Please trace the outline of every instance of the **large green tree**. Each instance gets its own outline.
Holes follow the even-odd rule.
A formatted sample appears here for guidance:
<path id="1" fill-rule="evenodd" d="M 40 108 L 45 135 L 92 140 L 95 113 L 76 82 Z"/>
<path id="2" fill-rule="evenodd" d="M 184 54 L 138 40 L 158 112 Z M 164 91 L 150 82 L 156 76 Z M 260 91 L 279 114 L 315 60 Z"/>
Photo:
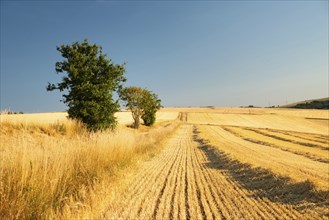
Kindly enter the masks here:
<path id="1" fill-rule="evenodd" d="M 133 127 L 138 128 L 140 124 L 140 118 L 144 119 L 143 120 L 145 125 L 149 126 L 155 123 L 156 117 L 156 112 L 161 106 L 161 101 L 156 94 L 146 89 L 134 86 L 124 88 L 119 92 L 120 98 L 124 101 L 125 105 L 132 113 L 133 118 L 134 122 Z"/>
<path id="2" fill-rule="evenodd" d="M 127 80 L 124 76 L 125 70 L 124 64 L 113 64 L 112 60 L 108 58 L 106 54 L 103 54 L 101 46 L 94 44 L 90 44 L 86 38 L 82 43 L 76 42 L 70 45 L 62 45 L 56 48 L 61 54 L 64 60 L 56 63 L 55 67 L 57 74 L 61 73 L 65 74 L 60 83 L 54 84 L 49 83 L 47 89 L 49 91 L 56 90 L 68 92 L 63 95 L 63 102 L 67 104 L 68 108 L 68 114 L 70 118 L 77 119 L 86 124 L 89 129 L 94 131 L 109 128 L 114 128 L 117 122 L 114 113 L 118 111 L 120 106 L 118 100 L 114 100 L 113 93 L 122 87 L 122 83 Z"/>

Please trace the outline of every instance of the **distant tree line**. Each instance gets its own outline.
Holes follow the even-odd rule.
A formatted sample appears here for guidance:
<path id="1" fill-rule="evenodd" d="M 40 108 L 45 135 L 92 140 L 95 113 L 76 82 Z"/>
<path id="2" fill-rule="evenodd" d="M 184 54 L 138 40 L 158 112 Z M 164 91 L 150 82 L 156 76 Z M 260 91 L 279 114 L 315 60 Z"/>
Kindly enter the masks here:
<path id="1" fill-rule="evenodd" d="M 297 104 L 295 106 L 289 107 L 291 108 L 308 109 L 329 109 L 329 100 L 317 101 L 319 100 L 315 100 L 310 102 L 305 103 L 301 103 Z"/>
<path id="2" fill-rule="evenodd" d="M 134 120 L 134 128 L 138 128 L 140 118 L 142 118 L 145 125 L 150 126 L 154 124 L 156 119 L 156 111 L 160 109 L 161 105 L 161 101 L 156 94 L 147 89 L 143 89 L 139 87 L 132 87 L 124 88 L 123 84 L 126 80 L 125 73 L 125 64 L 114 64 L 102 51 L 102 47 L 95 44 L 90 44 L 86 38 L 82 43 L 76 42 L 70 45 L 62 45 L 57 47 L 57 49 L 65 60 L 56 63 L 55 68 L 57 74 L 64 73 L 64 75 L 61 82 L 54 84 L 48 83 L 47 91 L 58 90 L 65 93 L 62 100 L 68 107 L 68 112 L 69 118 L 76 119 L 84 123 L 90 131 L 103 130 L 109 128 L 113 128 L 118 124 L 114 114 L 120 110 L 119 100 L 114 100 L 114 92 L 117 92 L 127 108 L 132 112 Z"/>
<path id="3" fill-rule="evenodd" d="M 21 112 L 9 111 L 1 111 L 0 114 L 4 115 L 17 114 L 24 114 L 24 112 L 20 111 Z"/>

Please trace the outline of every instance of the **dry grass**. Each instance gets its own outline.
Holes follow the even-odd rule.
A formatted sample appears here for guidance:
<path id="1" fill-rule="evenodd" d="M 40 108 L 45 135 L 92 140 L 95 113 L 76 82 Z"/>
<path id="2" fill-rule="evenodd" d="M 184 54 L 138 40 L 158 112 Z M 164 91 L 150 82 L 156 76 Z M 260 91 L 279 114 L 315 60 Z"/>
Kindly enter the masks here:
<path id="1" fill-rule="evenodd" d="M 0 214 L 1 218 L 10 219 L 28 219 L 56 217 L 61 216 L 65 218 L 62 214 L 66 209 L 78 206 L 83 208 L 87 204 L 91 205 L 96 202 L 90 197 L 97 193 L 94 189 L 96 185 L 108 182 L 124 169 L 131 166 L 140 160 L 154 155 L 160 148 L 162 140 L 169 135 L 177 126 L 175 122 L 167 122 L 167 124 L 160 124 L 150 129 L 146 128 L 137 131 L 121 126 L 113 132 L 109 131 L 94 133 L 88 133 L 81 124 L 66 119 L 49 124 L 47 118 L 41 114 L 40 123 L 27 122 L 26 118 L 14 120 L 7 119 L 1 121 L 1 164 L 0 168 L 1 178 L 0 193 L 1 199 Z M 28 118 L 35 116 L 23 115 Z M 54 114 L 55 119 L 59 115 Z"/>
<path id="2" fill-rule="evenodd" d="M 10 115 L 8 114 L 4 114 L 0 115 L 0 121 L 5 122 L 5 121 L 9 121 L 11 123 L 15 122 L 16 123 L 29 125 L 27 124 L 33 124 L 37 121 L 37 124 L 42 124 L 44 125 L 58 123 L 63 123 L 68 121 L 67 116 L 69 115 L 65 112 L 56 112 L 54 113 L 43 113 L 21 114 L 14 114 Z M 178 112 L 176 111 L 169 111 L 165 110 L 161 110 L 157 112 L 156 116 L 157 118 L 157 122 L 169 121 L 174 120 L 178 117 Z M 127 111 L 123 111 L 115 113 L 115 117 L 116 117 L 119 124 L 132 124 L 133 120 L 131 112 Z"/>

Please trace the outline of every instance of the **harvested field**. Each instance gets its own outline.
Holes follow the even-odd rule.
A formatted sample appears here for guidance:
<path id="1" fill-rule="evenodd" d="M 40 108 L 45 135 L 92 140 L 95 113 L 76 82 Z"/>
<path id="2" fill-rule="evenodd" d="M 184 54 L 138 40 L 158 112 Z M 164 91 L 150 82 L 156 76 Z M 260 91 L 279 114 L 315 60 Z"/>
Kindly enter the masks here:
<path id="1" fill-rule="evenodd" d="M 44 126 L 20 126 L 21 120 L 13 120 L 11 125 L 6 115 L 2 116 L 2 151 L 7 154 L 2 156 L 8 163 L 1 163 L 2 169 L 8 169 L 6 179 L 39 187 L 38 172 L 33 172 L 34 179 L 27 179 L 30 169 L 45 170 L 58 166 L 53 162 L 49 165 L 48 161 L 64 161 L 67 165 L 63 166 L 58 174 L 66 174 L 65 168 L 71 167 L 70 182 L 65 182 L 70 188 L 73 182 L 75 193 L 69 196 L 62 195 L 63 206 L 46 212 L 39 216 L 53 218 L 70 219 L 74 218 L 95 219 L 329 219 L 329 142 L 328 127 L 324 124 L 311 121 L 318 120 L 325 121 L 329 119 L 325 117 L 328 111 L 312 111 L 276 109 L 218 108 L 181 108 L 179 109 L 163 109 L 157 113 L 157 124 L 152 128 L 143 128 L 138 131 L 127 128 L 126 124 L 131 123 L 131 114 L 127 112 L 116 113 L 121 125 L 117 134 L 100 133 L 85 137 L 74 130 L 69 121 L 65 122 L 66 130 L 62 135 L 61 127 L 54 122 L 65 117 L 56 114 L 52 123 L 44 116 Z M 94 175 L 94 167 L 97 174 L 97 181 L 85 183 L 81 182 L 80 172 L 84 173 L 87 164 L 88 172 Z M 79 165 L 79 173 L 75 175 L 75 164 L 70 163 L 76 154 L 85 160 L 74 159 Z M 17 169 L 15 164 L 24 164 L 22 177 L 11 171 Z M 47 207 L 51 207 L 54 197 L 46 197 Z M 22 195 L 20 203 L 25 204 L 24 188 L 18 191 Z M 57 152 L 63 152 L 69 160 L 62 158 Z M 25 160 L 19 160 L 22 150 Z M 43 172 L 44 183 L 49 184 L 46 177 Z M 40 212 L 44 207 L 42 203 L 38 207 Z M 14 155 L 15 163 L 9 163 Z M 2 210 L 6 214 L 10 206 Z M 40 186 L 44 193 L 47 187 Z M 56 142 L 63 146 L 56 148 Z M 177 124 L 176 119 L 180 120 L 178 129 Z M 26 123 L 35 122 L 36 118 Z M 94 159 L 87 159 L 91 154 Z M 40 155 L 40 162 L 36 155 Z M 14 209 L 9 213 L 16 213 Z M 13 179 L 11 173 L 16 175 Z M 56 189 L 52 188 L 54 194 Z"/>
<path id="2" fill-rule="evenodd" d="M 280 175 L 292 178 L 298 182 L 308 180 L 315 184 L 319 189 L 328 190 L 329 173 L 328 175 L 329 164 L 305 157 L 292 152 L 283 150 L 278 148 L 266 145 L 262 143 L 263 139 L 258 139 L 259 143 L 255 143 L 248 140 L 245 140 L 229 131 L 219 126 L 199 126 L 201 132 L 201 136 L 219 149 L 228 154 L 233 158 L 244 163 L 247 163 L 255 167 L 262 167 Z M 328 159 L 326 151 L 323 155 L 324 158 Z M 304 146 L 300 147 L 304 149 Z"/>
<path id="3" fill-rule="evenodd" d="M 188 114 L 188 122 L 192 124 L 215 125 L 224 125 L 239 126 L 261 128 L 269 128 L 279 130 L 294 131 L 308 133 L 316 133 L 326 135 L 329 133 L 329 128 L 325 122 L 321 121 L 320 123 L 300 117 L 265 113 L 244 114 L 218 113 L 194 113 L 192 112 Z"/>
<path id="4" fill-rule="evenodd" d="M 329 150 L 328 143 L 320 143 L 316 141 L 303 140 L 299 140 L 298 138 L 284 134 L 278 132 L 261 129 L 242 127 L 222 127 L 227 131 L 234 134 L 239 137 L 250 142 L 267 146 L 273 147 L 307 157 L 312 159 L 318 161 L 329 163 L 328 154 Z"/>
<path id="5" fill-rule="evenodd" d="M 298 185 L 293 185 L 265 170 L 255 168 L 232 158 L 222 150 L 218 150 L 212 147 L 199 137 L 199 133 L 196 128 L 191 125 L 182 125 L 175 135 L 166 141 L 163 151 L 151 160 L 145 163 L 127 180 L 125 189 L 120 191 L 115 200 L 108 204 L 109 208 L 100 215 L 94 217 L 98 218 L 131 219 L 187 219 L 191 218 L 200 219 L 280 219 L 321 218 L 328 210 L 325 206 L 325 199 L 315 193 L 309 197 L 318 201 L 319 205 L 316 209 L 308 209 L 308 205 L 314 204 L 304 198 L 311 192 L 306 192 L 311 186 L 306 183 Z M 289 190 L 289 195 L 280 196 L 279 194 Z M 274 185 L 271 181 L 278 185 Z"/>

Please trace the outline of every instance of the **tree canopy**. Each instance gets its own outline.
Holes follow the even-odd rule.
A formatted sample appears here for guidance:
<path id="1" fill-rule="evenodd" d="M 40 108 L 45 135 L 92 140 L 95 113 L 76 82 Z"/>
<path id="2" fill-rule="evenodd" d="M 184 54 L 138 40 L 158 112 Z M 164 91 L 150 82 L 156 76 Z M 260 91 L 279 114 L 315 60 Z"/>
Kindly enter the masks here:
<path id="1" fill-rule="evenodd" d="M 150 126 L 154 124 L 156 119 L 156 112 L 162 107 L 161 105 L 161 101 L 158 97 L 158 95 L 149 91 L 145 89 L 144 89 L 143 93 L 143 97 L 142 102 L 143 112 L 141 117 L 143 120 L 145 125 Z"/>
<path id="2" fill-rule="evenodd" d="M 102 130 L 108 128 L 114 128 L 117 122 L 114 113 L 118 111 L 120 106 L 118 100 L 114 100 L 113 93 L 122 87 L 122 83 L 127 80 L 124 76 L 125 70 L 124 64 L 113 64 L 112 60 L 108 58 L 106 54 L 103 54 L 101 46 L 94 44 L 91 45 L 86 38 L 82 43 L 76 42 L 70 45 L 62 45 L 56 48 L 61 54 L 64 60 L 56 63 L 55 68 L 57 74 L 62 73 L 66 74 L 59 83 L 55 84 L 48 83 L 47 91 L 57 90 L 68 93 L 63 95 L 63 101 L 68 107 L 68 114 L 70 118 L 77 119 L 83 122 L 91 130 Z"/>
<path id="3" fill-rule="evenodd" d="M 140 124 L 140 118 L 144 119 L 143 120 L 145 125 L 149 126 L 155 123 L 156 117 L 156 111 L 161 108 L 161 101 L 156 94 L 146 89 L 134 86 L 130 86 L 132 87 L 127 87 L 122 89 L 119 93 L 120 97 L 124 102 L 126 107 L 131 111 L 134 121 L 133 127 L 138 128 Z"/>

